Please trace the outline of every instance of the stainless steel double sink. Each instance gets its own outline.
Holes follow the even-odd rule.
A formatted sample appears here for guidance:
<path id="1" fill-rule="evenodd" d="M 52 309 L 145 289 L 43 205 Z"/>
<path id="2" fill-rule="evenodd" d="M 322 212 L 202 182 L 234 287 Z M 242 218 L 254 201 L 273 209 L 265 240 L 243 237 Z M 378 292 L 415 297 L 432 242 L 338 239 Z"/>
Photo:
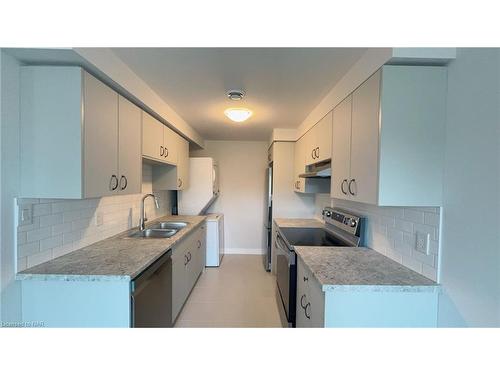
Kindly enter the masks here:
<path id="1" fill-rule="evenodd" d="M 169 238 L 188 225 L 188 223 L 180 221 L 166 221 L 162 222 L 155 223 L 149 226 L 143 231 L 139 230 L 128 235 L 127 237 L 136 238 Z"/>

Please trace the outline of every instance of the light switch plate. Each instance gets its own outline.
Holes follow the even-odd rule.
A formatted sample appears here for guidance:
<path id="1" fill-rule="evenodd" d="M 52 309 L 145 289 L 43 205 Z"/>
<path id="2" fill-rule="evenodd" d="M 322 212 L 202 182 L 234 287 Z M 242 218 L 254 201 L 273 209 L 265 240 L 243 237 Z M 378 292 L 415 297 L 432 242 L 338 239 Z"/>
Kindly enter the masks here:
<path id="1" fill-rule="evenodd" d="M 419 232 L 417 231 L 416 233 L 416 237 L 415 250 L 425 254 L 429 255 L 429 248 L 430 234 L 428 233 Z"/>
<path id="2" fill-rule="evenodd" d="M 27 225 L 32 224 L 33 213 L 32 206 L 33 205 L 24 205 L 20 207 L 19 225 Z"/>

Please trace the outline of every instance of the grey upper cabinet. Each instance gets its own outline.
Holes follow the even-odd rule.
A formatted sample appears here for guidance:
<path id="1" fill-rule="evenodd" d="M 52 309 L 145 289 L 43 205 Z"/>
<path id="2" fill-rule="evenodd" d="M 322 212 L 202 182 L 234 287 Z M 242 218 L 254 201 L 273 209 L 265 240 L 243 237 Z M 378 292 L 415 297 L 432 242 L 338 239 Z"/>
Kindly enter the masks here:
<path id="1" fill-rule="evenodd" d="M 305 144 L 305 151 L 306 165 L 314 164 L 320 162 L 327 160 L 331 158 L 332 142 L 332 111 L 331 111 L 311 128 L 304 136 Z"/>
<path id="2" fill-rule="evenodd" d="M 83 102 L 84 124 L 84 148 L 83 152 L 84 158 L 84 197 L 96 197 L 105 196 L 118 190 L 119 181 L 118 170 L 118 94 L 100 81 L 84 72 L 84 98 Z"/>
<path id="3" fill-rule="evenodd" d="M 141 125 L 141 117 L 142 113 L 141 109 L 123 97 L 119 95 L 119 141 L 118 150 L 119 156 L 118 160 L 119 170 L 119 185 L 118 190 L 120 194 L 140 193 L 142 190 L 142 175 L 141 140 L 142 136 Z"/>
<path id="4" fill-rule="evenodd" d="M 333 153 L 332 154 L 331 164 L 333 172 L 331 178 L 331 197 L 343 199 L 348 197 L 348 185 L 350 174 L 351 144 L 351 127 L 352 105 L 352 95 L 350 95 L 340 103 L 333 111 L 333 128 L 332 133 L 333 137 L 332 144 Z"/>
<path id="5" fill-rule="evenodd" d="M 21 68 L 21 94 L 20 101 L 21 133 L 20 137 L 21 149 L 21 197 L 79 199 L 126 193 L 140 193 L 140 182 L 142 178 L 140 151 L 141 144 L 140 131 L 141 127 L 140 118 L 132 114 L 138 110 L 129 108 L 132 104 L 125 101 L 113 90 L 79 67 L 39 66 L 26 66 Z M 128 184 L 120 180 L 121 176 L 126 176 Z M 118 119 L 121 111 L 122 119 Z"/>
<path id="6" fill-rule="evenodd" d="M 153 162 L 153 189 L 158 190 L 183 190 L 189 186 L 189 142 L 185 139 L 147 113 L 143 112 L 143 157 Z"/>
<path id="7" fill-rule="evenodd" d="M 425 66 L 384 66 L 361 85 L 333 110 L 333 116 L 331 197 L 382 206 L 441 206 L 445 115 L 446 107 L 446 68 Z"/>

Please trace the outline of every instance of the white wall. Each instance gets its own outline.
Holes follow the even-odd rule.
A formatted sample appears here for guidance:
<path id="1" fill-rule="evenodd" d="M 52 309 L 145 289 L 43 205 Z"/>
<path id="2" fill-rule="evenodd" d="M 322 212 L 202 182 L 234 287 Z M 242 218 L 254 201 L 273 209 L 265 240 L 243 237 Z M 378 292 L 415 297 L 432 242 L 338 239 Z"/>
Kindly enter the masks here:
<path id="1" fill-rule="evenodd" d="M 19 62 L 2 51 L 0 55 L 0 64 L 1 68 L 0 75 L 1 84 L 0 88 L 1 96 L 0 110 L 1 116 L 1 177 L 2 183 L 1 194 L 1 219 L 0 256 L 1 269 L 0 274 L 1 294 L 0 298 L 1 304 L 1 315 L 2 321 L 21 321 L 21 299 L 19 283 L 14 281 L 15 271 L 15 238 L 14 211 L 14 200 L 19 189 Z"/>
<path id="2" fill-rule="evenodd" d="M 500 326 L 500 225 L 499 221 L 500 207 L 500 162 L 499 158 L 500 140 L 499 119 L 500 97 L 500 62 L 498 49 L 458 49 L 456 60 L 451 62 L 448 68 L 447 124 L 446 133 L 442 244 L 441 281 L 443 288 L 439 306 L 439 326 Z"/>
<path id="3" fill-rule="evenodd" d="M 18 204 L 20 208 L 31 208 L 33 212 L 33 224 L 18 226 L 17 231 L 18 241 L 17 262 L 17 271 L 23 270 L 112 236 L 138 225 L 139 219 L 140 202 L 143 195 L 152 192 L 152 166 L 143 163 L 143 176 L 142 193 L 138 194 L 79 200 L 49 199 L 19 199 Z M 145 205 L 145 212 L 149 220 L 171 213 L 170 191 L 154 192 L 158 197 L 160 208 L 156 209 L 153 200 L 148 198 Z M 96 219 L 97 215 L 102 215 L 103 225 L 96 225 Z"/>
<path id="4" fill-rule="evenodd" d="M 204 150 L 191 151 L 191 156 L 209 156 L 215 159 L 219 164 L 220 188 L 221 193 L 208 212 L 224 213 L 225 237 L 226 253 L 262 253 L 265 246 L 264 220 L 265 216 L 265 175 L 267 164 L 267 142 L 243 141 L 206 141 Z"/>

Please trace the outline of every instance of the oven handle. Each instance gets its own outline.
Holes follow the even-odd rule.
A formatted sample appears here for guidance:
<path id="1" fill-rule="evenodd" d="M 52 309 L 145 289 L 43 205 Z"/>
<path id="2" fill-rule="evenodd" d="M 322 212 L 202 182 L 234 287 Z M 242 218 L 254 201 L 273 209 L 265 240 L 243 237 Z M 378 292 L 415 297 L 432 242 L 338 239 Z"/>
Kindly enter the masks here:
<path id="1" fill-rule="evenodd" d="M 276 233 L 276 238 L 275 242 L 276 248 L 287 256 L 289 266 L 295 265 L 296 261 L 295 253 L 293 250 L 289 249 L 279 232 Z"/>

